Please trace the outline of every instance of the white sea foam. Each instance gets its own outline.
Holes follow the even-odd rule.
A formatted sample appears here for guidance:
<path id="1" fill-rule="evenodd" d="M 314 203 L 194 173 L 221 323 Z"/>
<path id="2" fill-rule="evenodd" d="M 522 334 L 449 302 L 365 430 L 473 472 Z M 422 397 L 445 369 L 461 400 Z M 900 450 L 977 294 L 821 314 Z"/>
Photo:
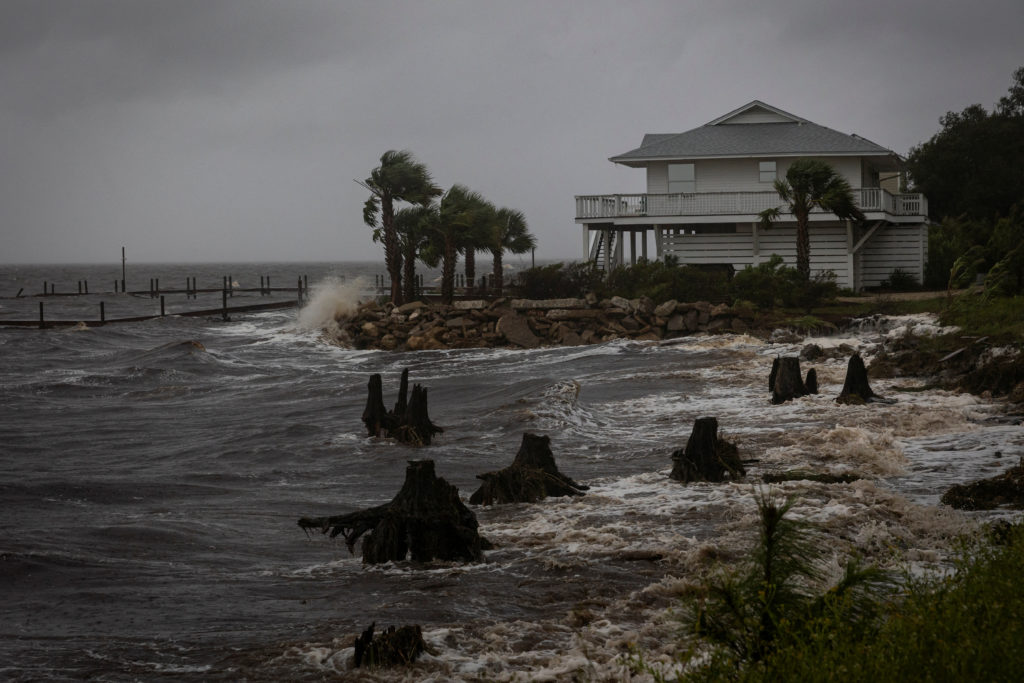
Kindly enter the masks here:
<path id="1" fill-rule="evenodd" d="M 297 320 L 299 327 L 312 330 L 326 329 L 329 333 L 337 330 L 337 320 L 341 317 L 352 315 L 357 310 L 362 292 L 366 291 L 366 283 L 360 278 L 345 280 L 337 278 L 327 278 L 315 284 L 311 287 L 312 295 L 307 304 L 300 310 Z"/>

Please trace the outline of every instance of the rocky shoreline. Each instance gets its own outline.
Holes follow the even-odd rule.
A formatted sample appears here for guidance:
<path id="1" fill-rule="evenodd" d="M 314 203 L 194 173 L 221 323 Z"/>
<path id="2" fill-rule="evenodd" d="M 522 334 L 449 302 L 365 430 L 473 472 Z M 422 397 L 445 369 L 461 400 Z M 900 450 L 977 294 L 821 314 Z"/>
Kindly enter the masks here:
<path id="1" fill-rule="evenodd" d="M 574 346 L 626 338 L 641 341 L 656 341 L 700 333 L 750 332 L 755 316 L 755 309 L 702 302 L 685 303 L 672 300 L 656 305 L 648 298 L 628 299 L 617 297 L 600 301 L 594 296 L 583 299 L 572 298 L 541 300 L 520 299 L 472 300 L 457 301 L 450 305 L 429 304 L 418 301 L 399 306 L 371 301 L 363 304 L 351 315 L 337 320 L 336 342 L 360 349 L 408 351 L 467 348 Z"/>

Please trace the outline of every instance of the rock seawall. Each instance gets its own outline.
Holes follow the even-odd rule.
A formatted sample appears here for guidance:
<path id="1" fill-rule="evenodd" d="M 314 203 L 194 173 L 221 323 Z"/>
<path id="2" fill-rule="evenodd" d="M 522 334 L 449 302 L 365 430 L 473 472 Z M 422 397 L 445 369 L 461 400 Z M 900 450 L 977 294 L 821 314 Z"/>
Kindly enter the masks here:
<path id="1" fill-rule="evenodd" d="M 544 300 L 510 299 L 457 301 L 451 306 L 414 302 L 396 307 L 391 304 L 365 303 L 352 315 L 338 319 L 337 342 L 360 349 L 421 350 L 484 347 L 536 348 L 540 346 L 589 344 L 620 338 L 653 341 L 700 333 L 748 332 L 753 320 L 753 311 L 705 302 L 684 303 L 672 300 L 657 305 L 645 298 L 628 300 L 620 297 L 599 301 L 592 297 Z"/>

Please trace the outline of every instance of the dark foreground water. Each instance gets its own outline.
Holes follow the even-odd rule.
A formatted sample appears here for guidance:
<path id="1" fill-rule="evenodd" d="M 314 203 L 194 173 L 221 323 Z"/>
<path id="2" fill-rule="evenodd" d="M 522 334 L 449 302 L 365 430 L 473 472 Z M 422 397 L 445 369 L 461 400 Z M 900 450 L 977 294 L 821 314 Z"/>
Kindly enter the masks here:
<path id="1" fill-rule="evenodd" d="M 0 679 L 191 680 L 318 680 L 325 675 L 366 676 L 348 670 L 351 638 L 368 625 L 421 623 L 432 652 L 410 671 L 375 674 L 382 680 L 504 680 L 627 679 L 620 656 L 636 646 L 655 664 L 670 665 L 677 628 L 670 611 L 690 583 L 715 560 L 736 561 L 751 541 L 758 480 L 765 472 L 800 467 L 862 474 L 854 485 L 787 483 L 776 488 L 799 498 L 797 513 L 820 524 L 839 563 L 852 549 L 883 565 L 919 571 L 941 570 L 953 537 L 992 515 L 965 515 L 938 505 L 948 485 L 1001 472 L 1024 452 L 1024 432 L 1000 407 L 970 396 L 917 389 L 913 380 L 878 382 L 876 392 L 900 399 L 896 404 L 855 407 L 835 405 L 846 360 L 816 363 L 822 394 L 771 407 L 765 389 L 772 356 L 798 351 L 802 343 L 768 344 L 746 336 L 701 336 L 663 344 L 620 342 L 566 349 L 436 351 L 398 354 L 339 348 L 321 331 L 326 318 L 368 287 L 353 283 L 360 271 L 372 282 L 375 265 L 269 265 L 162 267 L 163 279 L 193 274 L 216 285 L 229 267 L 242 288 L 277 267 L 281 284 L 304 273 L 319 287 L 308 309 L 215 319 L 170 317 L 132 324 L 45 330 L 0 328 Z M 402 484 L 406 460 L 429 457 L 467 499 L 478 483 L 475 475 L 509 465 L 525 430 L 549 435 L 561 471 L 593 488 L 582 498 L 476 510 L 483 534 L 496 545 L 483 564 L 364 567 L 338 540 L 307 538 L 295 523 L 300 516 L 344 513 L 388 501 Z M 419 450 L 364 437 L 360 420 L 368 375 L 383 372 L 386 400 L 392 400 L 404 367 L 429 390 L 431 417 L 447 429 L 434 446 Z M 671 451 L 684 445 L 695 417 L 717 415 L 722 429 L 754 463 L 745 483 L 682 486 L 668 479 Z M 0 268 L 0 297 L 14 296 L 21 283 L 55 279 L 58 267 Z M 870 355 L 886 328 L 816 342 L 851 343 Z M 0 298 L 0 316 L 11 318 L 36 302 Z M 152 307 L 152 300 L 120 297 L 125 310 Z M 924 319 L 900 319 L 888 325 L 928 327 Z M 81 279 L 70 267 L 61 282 Z"/>

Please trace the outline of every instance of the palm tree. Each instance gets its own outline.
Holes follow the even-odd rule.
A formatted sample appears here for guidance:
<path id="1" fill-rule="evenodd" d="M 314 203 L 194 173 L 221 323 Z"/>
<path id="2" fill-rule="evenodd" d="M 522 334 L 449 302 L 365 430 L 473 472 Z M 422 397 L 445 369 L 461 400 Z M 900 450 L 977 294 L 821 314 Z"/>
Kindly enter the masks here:
<path id="1" fill-rule="evenodd" d="M 500 208 L 495 214 L 488 246 L 493 258 L 493 270 L 494 290 L 497 296 L 501 296 L 503 287 L 503 255 L 506 250 L 514 254 L 523 254 L 536 247 L 536 239 L 528 230 L 524 214 L 520 211 L 507 208 Z"/>
<path id="2" fill-rule="evenodd" d="M 395 224 L 401 249 L 403 274 L 403 301 L 408 302 L 416 299 L 416 261 L 420 256 L 421 250 L 427 247 L 431 230 L 436 226 L 438 219 L 438 207 L 436 203 L 431 203 L 425 206 L 421 205 L 401 208 L 395 215 Z"/>
<path id="3" fill-rule="evenodd" d="M 368 178 L 361 183 L 371 194 L 364 206 L 363 214 L 364 222 L 374 230 L 374 241 L 383 241 L 385 250 L 385 265 L 391 280 L 391 301 L 396 304 L 402 304 L 401 272 L 402 258 L 398 236 L 394 223 L 395 215 L 394 203 L 398 201 L 426 205 L 435 197 L 441 194 L 442 190 L 434 185 L 430 174 L 425 165 L 415 160 L 411 152 L 390 150 L 382 155 L 379 166 L 373 170 Z"/>
<path id="4" fill-rule="evenodd" d="M 785 181 L 777 179 L 773 186 L 781 199 L 788 204 L 789 213 L 793 214 L 796 221 L 796 268 L 804 279 L 810 279 L 809 213 L 816 207 L 832 213 L 842 220 L 853 219 L 859 222 L 865 219 L 864 215 L 856 205 L 850 184 L 828 164 L 816 159 L 796 159 L 787 171 Z M 767 228 L 782 215 L 781 207 L 763 210 L 759 215 L 762 227 Z"/>
<path id="5" fill-rule="evenodd" d="M 424 261 L 434 267 L 440 259 L 442 267 L 441 284 L 442 301 L 449 304 L 453 300 L 455 268 L 459 252 L 466 250 L 467 237 L 480 230 L 494 208 L 479 194 L 461 185 L 456 183 L 442 197 L 439 204 L 439 215 L 436 225 L 431 229 L 432 235 L 431 244 L 423 253 Z"/>

